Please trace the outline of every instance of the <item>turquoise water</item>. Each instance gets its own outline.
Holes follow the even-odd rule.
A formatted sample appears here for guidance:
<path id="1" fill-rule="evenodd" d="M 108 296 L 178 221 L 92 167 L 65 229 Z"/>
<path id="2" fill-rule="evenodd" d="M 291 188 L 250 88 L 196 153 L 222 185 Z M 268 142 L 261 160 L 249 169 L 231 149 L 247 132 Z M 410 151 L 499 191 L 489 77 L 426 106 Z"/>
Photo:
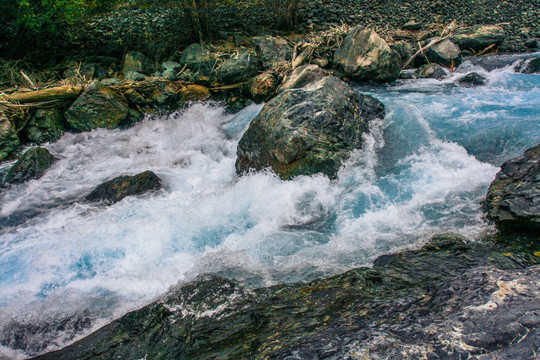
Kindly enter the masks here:
<path id="1" fill-rule="evenodd" d="M 234 277 L 252 287 L 321 277 L 372 263 L 377 255 L 424 243 L 434 232 L 453 231 L 474 239 L 494 230 L 484 219 L 480 203 L 501 162 L 518 155 L 540 140 L 540 75 L 515 74 L 510 66 L 488 72 L 467 62 L 449 80 L 410 80 L 392 86 L 358 87 L 359 91 L 377 96 L 387 107 L 387 118 L 372 123 L 363 148 L 354 152 L 333 182 L 323 176 L 303 177 L 284 182 L 268 171 L 237 178 L 234 169 L 236 145 L 247 125 L 262 108 L 254 104 L 235 116 L 227 115 L 219 104 L 195 104 L 185 110 L 166 117 L 149 119 L 129 129 L 64 135 L 58 142 L 45 146 L 60 159 L 41 179 L 3 190 L 0 196 L 0 351 L 0 356 L 19 358 L 52 349 L 162 295 L 170 286 L 208 272 Z M 155 171 L 163 180 L 166 189 L 154 195 L 130 198 L 108 207 L 80 201 L 99 183 L 121 174 L 133 174 L 146 170 Z M 467 88 L 456 85 L 455 80 L 472 68 L 489 78 L 487 87 Z M 22 331 L 32 325 L 33 331 Z"/>

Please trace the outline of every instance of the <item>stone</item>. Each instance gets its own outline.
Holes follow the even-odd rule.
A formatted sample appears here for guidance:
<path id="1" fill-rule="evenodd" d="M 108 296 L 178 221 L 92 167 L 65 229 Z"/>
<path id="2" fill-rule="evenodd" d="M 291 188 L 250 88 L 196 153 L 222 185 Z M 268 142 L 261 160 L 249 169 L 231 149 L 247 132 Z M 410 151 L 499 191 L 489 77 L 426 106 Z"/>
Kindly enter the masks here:
<path id="1" fill-rule="evenodd" d="M 128 72 L 124 72 L 124 79 L 128 81 L 133 81 L 135 82 L 147 80 L 148 76 L 138 72 L 134 71 L 126 71 Z"/>
<path id="2" fill-rule="evenodd" d="M 336 64 L 340 71 L 354 80 L 362 82 L 390 82 L 396 80 L 399 74 L 400 68 L 400 57 L 398 53 L 390 48 L 388 44 L 373 30 L 369 29 L 363 29 L 360 25 L 349 31 L 343 42 L 342 46 L 335 51 L 333 62 Z"/>
<path id="3" fill-rule="evenodd" d="M 259 59 L 252 54 L 246 52 L 242 53 L 238 53 L 232 56 L 223 63 L 219 68 L 215 77 L 217 82 L 221 84 L 235 84 L 244 82 L 257 75 L 261 68 Z"/>
<path id="4" fill-rule="evenodd" d="M 47 149 L 40 147 L 34 147 L 36 148 L 31 148 L 25 152 L 15 164 L 10 169 L 6 177 L 6 183 L 21 183 L 33 179 L 37 179 L 44 175 L 48 168 L 57 160 Z"/>
<path id="5" fill-rule="evenodd" d="M 468 30 L 462 32 L 458 32 L 450 39 L 462 49 L 466 49 L 475 52 L 483 51 L 490 46 L 499 46 L 503 41 L 505 37 L 505 31 L 500 25 L 477 25 Z"/>
<path id="6" fill-rule="evenodd" d="M 260 74 L 250 80 L 247 87 L 247 93 L 254 101 L 258 102 L 262 102 L 267 100 L 274 96 L 276 92 L 277 88 L 279 84 L 279 80 L 275 74 L 271 72 L 267 72 Z"/>
<path id="7" fill-rule="evenodd" d="M 526 40 L 525 43 L 524 43 L 527 48 L 531 49 L 540 48 L 540 39 L 538 38 L 530 38 Z"/>
<path id="8" fill-rule="evenodd" d="M 282 38 L 273 37 L 268 35 L 266 36 L 256 37 L 254 40 L 255 47 L 257 55 L 261 61 L 264 68 L 266 69 L 270 68 L 275 64 L 289 62 L 292 58 L 292 49 L 286 40 Z"/>
<path id="9" fill-rule="evenodd" d="M 182 70 L 182 66 L 180 63 L 172 61 L 166 61 L 161 64 L 161 69 L 163 70 L 159 73 L 154 75 L 156 75 L 161 76 L 167 79 L 167 80 L 174 81 L 178 80 L 178 73 Z"/>
<path id="10" fill-rule="evenodd" d="M 312 60 L 312 63 L 322 68 L 324 68 L 328 66 L 329 64 L 329 60 L 326 58 L 316 58 Z"/>
<path id="11" fill-rule="evenodd" d="M 309 84 L 320 80 L 327 76 L 328 76 L 328 72 L 322 69 L 318 66 L 314 64 L 309 65 L 304 65 L 297 68 L 286 78 L 283 84 L 279 87 L 279 93 L 285 90 L 292 89 L 301 88 Z"/>
<path id="12" fill-rule="evenodd" d="M 213 63 L 210 51 L 205 47 L 199 44 L 192 44 L 187 47 L 183 52 L 179 62 L 181 64 L 194 71 L 203 73 L 204 74 L 209 74 Z"/>
<path id="13" fill-rule="evenodd" d="M 241 174 L 251 169 L 258 170 L 270 168 L 283 179 L 290 179 L 296 176 L 322 173 L 334 179 L 342 163 L 353 149 L 360 148 L 362 144 L 362 135 L 367 129 L 369 120 L 384 117 L 384 106 L 373 97 L 359 94 L 337 77 L 330 75 L 318 81 L 308 84 L 304 87 L 286 90 L 267 102 L 259 114 L 252 122 L 238 144 L 236 166 L 237 173 Z"/>
<path id="14" fill-rule="evenodd" d="M 407 22 L 402 26 L 402 30 L 415 31 L 421 30 L 422 26 L 422 24 L 414 20 L 411 20 Z"/>
<path id="15" fill-rule="evenodd" d="M 27 125 L 24 130 L 27 138 L 30 140 L 40 144 L 48 142 L 53 142 L 59 139 L 64 133 L 64 123 L 62 111 L 57 108 L 52 108 L 50 109 L 39 109 L 31 116 Z"/>
<path id="16" fill-rule="evenodd" d="M 15 128 L 5 115 L 0 111 L 0 161 L 6 158 L 20 143 L 20 141 Z"/>
<path id="17" fill-rule="evenodd" d="M 439 80 L 447 76 L 448 74 L 446 70 L 444 68 L 437 64 L 426 64 L 419 67 L 415 73 L 415 75 L 419 78 L 433 78 Z"/>
<path id="18" fill-rule="evenodd" d="M 469 86 L 477 86 L 486 85 L 487 83 L 487 78 L 475 72 L 471 72 L 462 77 L 457 81 L 460 85 Z"/>
<path id="19" fill-rule="evenodd" d="M 407 61 L 411 56 L 413 56 L 416 51 L 413 45 L 410 43 L 406 41 L 396 41 L 392 47 L 393 51 L 394 50 L 399 54 L 400 58 L 403 62 Z"/>
<path id="20" fill-rule="evenodd" d="M 514 232 L 540 234 L 540 144 L 525 151 L 523 155 L 505 162 L 489 187 L 486 198 L 487 216 L 490 220 L 494 221 L 501 232 Z"/>
<path id="21" fill-rule="evenodd" d="M 93 129 L 100 128 L 114 129 L 126 118 L 129 109 L 127 101 L 124 96 L 116 91 L 97 82 L 94 82 L 80 95 L 65 113 L 64 115 L 69 126 L 78 131 L 89 131 Z"/>
<path id="22" fill-rule="evenodd" d="M 139 52 L 130 52 L 125 55 L 123 67 L 122 71 L 125 76 L 127 76 L 129 72 L 135 72 L 147 75 L 150 75 L 153 71 L 153 65 L 150 59 L 149 59 L 143 54 Z"/>
<path id="23" fill-rule="evenodd" d="M 446 39 L 438 43 L 425 50 L 425 55 L 429 61 L 449 68 L 454 68 L 460 65 L 462 61 L 462 57 L 460 48 L 454 43 L 450 39 Z"/>
<path id="24" fill-rule="evenodd" d="M 529 59 L 521 61 L 515 68 L 516 72 L 527 74 L 540 74 L 540 57 L 536 57 L 536 58 Z"/>
<path id="25" fill-rule="evenodd" d="M 133 176 L 119 176 L 100 185 L 93 190 L 85 199 L 92 202 L 97 202 L 101 201 L 107 203 L 116 203 L 128 196 L 138 195 L 162 189 L 162 184 L 161 180 L 157 175 L 150 171 L 146 171 Z"/>
<path id="26" fill-rule="evenodd" d="M 104 78 L 108 75 L 108 70 L 104 67 L 98 64 L 87 64 L 80 66 L 74 66 L 69 68 L 63 73 L 63 77 L 67 79 L 68 78 L 80 76 L 84 76 L 87 80 L 96 79 L 100 80 Z"/>
<path id="27" fill-rule="evenodd" d="M 117 84 L 121 82 L 121 80 L 117 78 L 105 78 L 100 81 L 101 85 L 110 86 Z"/>

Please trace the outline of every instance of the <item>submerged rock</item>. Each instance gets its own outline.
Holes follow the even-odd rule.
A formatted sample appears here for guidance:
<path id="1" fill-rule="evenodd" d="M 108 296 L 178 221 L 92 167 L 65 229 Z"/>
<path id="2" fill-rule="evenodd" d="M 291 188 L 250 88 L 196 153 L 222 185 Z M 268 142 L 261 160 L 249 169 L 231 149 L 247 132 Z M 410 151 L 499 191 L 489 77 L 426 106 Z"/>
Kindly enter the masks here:
<path id="1" fill-rule="evenodd" d="M 41 147 L 34 147 L 36 148 L 31 148 L 25 152 L 9 171 L 6 177 L 6 183 L 21 183 L 31 179 L 37 179 L 41 177 L 54 162 L 58 160 L 46 149 Z"/>
<path id="2" fill-rule="evenodd" d="M 462 61 L 462 57 L 460 48 L 454 43 L 450 39 L 446 39 L 438 43 L 425 50 L 425 55 L 430 62 L 436 63 L 446 67 L 452 68 L 456 67 L 460 65 Z"/>
<path id="3" fill-rule="evenodd" d="M 538 279 L 540 266 L 525 267 L 532 261 L 531 257 L 511 256 L 490 244 L 468 244 L 455 235 L 440 235 L 421 249 L 378 257 L 372 268 L 358 268 L 330 278 L 316 280 L 309 283 L 288 284 L 253 290 L 247 290 L 237 282 L 214 276 L 202 276 L 187 285 L 172 290 L 158 301 L 126 315 L 62 350 L 40 356 L 36 359 L 165 359 L 330 359 L 368 358 L 373 359 L 442 359 L 486 357 L 504 355 L 509 359 L 532 359 L 539 345 L 540 312 Z"/>
<path id="4" fill-rule="evenodd" d="M 447 76 L 448 74 L 446 70 L 439 65 L 437 64 L 425 64 L 420 67 L 415 73 L 417 77 L 422 78 L 433 78 L 439 80 Z"/>
<path id="5" fill-rule="evenodd" d="M 292 49 L 288 43 L 285 39 L 269 36 L 263 36 L 254 38 L 255 47 L 257 54 L 261 61 L 264 68 L 266 69 L 271 67 L 275 64 L 290 61 L 292 57 Z"/>
<path id="6" fill-rule="evenodd" d="M 400 71 L 400 57 L 398 53 L 390 48 L 388 44 L 373 30 L 369 29 L 363 29 L 360 25 L 349 31 L 343 42 L 342 46 L 336 50 L 333 61 L 338 67 L 342 71 L 348 76 L 357 81 L 366 82 L 372 81 L 379 82 L 389 82 L 397 79 Z"/>
<path id="7" fill-rule="evenodd" d="M 335 76 L 330 75 L 318 81 L 310 83 L 305 87 L 285 90 L 268 102 L 252 122 L 238 144 L 236 170 L 240 174 L 251 169 L 259 170 L 270 167 L 283 179 L 290 179 L 295 176 L 322 173 L 334 179 L 343 161 L 353 149 L 360 148 L 362 144 L 362 135 L 367 129 L 368 121 L 384 117 L 384 106 L 376 99 L 370 96 L 358 94 L 351 87 Z"/>
<path id="8" fill-rule="evenodd" d="M 146 171 L 133 176 L 123 176 L 117 177 L 102 184 L 95 188 L 86 198 L 86 200 L 93 201 L 103 201 L 107 203 L 115 203 L 128 196 L 137 195 L 152 191 L 160 190 L 162 187 L 161 179 L 157 175 L 150 171 Z"/>
<path id="9" fill-rule="evenodd" d="M 539 74 L 540 72 L 540 57 L 536 57 L 536 58 L 529 59 L 521 61 L 516 67 L 515 70 L 518 72 L 526 74 Z"/>
<path id="10" fill-rule="evenodd" d="M 14 150 L 18 146 L 20 142 L 15 128 L 5 115 L 0 111 L 0 161 L 6 158 L 10 152 Z"/>
<path id="11" fill-rule="evenodd" d="M 28 124 L 25 128 L 25 132 L 28 139 L 39 144 L 47 142 L 52 142 L 58 140 L 64 133 L 64 124 L 62 112 L 59 108 L 53 108 L 51 109 L 38 109 L 30 118 Z"/>
<path id="12" fill-rule="evenodd" d="M 484 50 L 490 46 L 499 46 L 505 38 L 505 33 L 503 28 L 498 25 L 477 25 L 466 31 L 459 32 L 452 37 L 452 41 L 458 45 L 462 49 L 469 49 L 477 52 Z"/>
<path id="13" fill-rule="evenodd" d="M 89 131 L 96 128 L 103 128 L 112 129 L 118 127 L 128 114 L 129 109 L 128 104 L 124 96 L 116 91 L 97 82 L 94 82 L 82 93 L 66 112 L 64 115 L 69 125 L 74 129 L 80 131 Z"/>
<path id="14" fill-rule="evenodd" d="M 540 144 L 529 149 L 521 156 L 507 161 L 501 166 L 501 170 L 491 184 L 488 190 L 486 200 L 488 218 L 494 221 L 499 229 L 504 232 L 513 232 L 530 233 L 538 235 L 540 232 Z"/>
<path id="15" fill-rule="evenodd" d="M 487 83 L 487 78 L 475 72 L 471 72 L 460 78 L 458 81 L 459 84 L 467 86 L 477 86 L 486 85 Z"/>

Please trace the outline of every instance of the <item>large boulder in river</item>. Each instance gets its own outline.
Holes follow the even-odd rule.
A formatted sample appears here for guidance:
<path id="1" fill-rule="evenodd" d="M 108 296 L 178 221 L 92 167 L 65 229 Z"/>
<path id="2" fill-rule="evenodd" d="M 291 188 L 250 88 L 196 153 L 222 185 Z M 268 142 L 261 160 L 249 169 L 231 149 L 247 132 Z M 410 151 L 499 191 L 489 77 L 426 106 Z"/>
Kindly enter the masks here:
<path id="1" fill-rule="evenodd" d="M 262 63 L 264 68 L 269 68 L 276 64 L 290 61 L 292 57 L 292 49 L 289 45 L 286 39 L 269 36 L 263 36 L 257 37 L 254 40 L 256 52 Z"/>
<path id="2" fill-rule="evenodd" d="M 58 140 L 64 133 L 64 123 L 62 111 L 57 108 L 51 108 L 49 109 L 38 109 L 30 118 L 25 130 L 26 135 L 29 140 L 34 141 L 39 144 Z"/>
<path id="3" fill-rule="evenodd" d="M 14 150 L 18 146 L 20 142 L 15 128 L 6 116 L 0 111 L 0 161 L 6 158 L 10 152 Z"/>
<path id="4" fill-rule="evenodd" d="M 476 52 L 484 50 L 490 46 L 499 46 L 505 38 L 505 33 L 503 28 L 498 25 L 478 25 L 480 26 L 475 26 L 468 30 L 459 32 L 452 37 L 452 41 L 457 44 L 460 48 L 464 50 L 466 49 L 476 51 Z"/>
<path id="5" fill-rule="evenodd" d="M 46 149 L 41 147 L 34 147 L 36 148 L 31 148 L 25 152 L 15 164 L 10 169 L 6 177 L 6 183 L 21 183 L 28 180 L 40 178 L 53 163 L 58 160 Z"/>
<path id="6" fill-rule="evenodd" d="M 365 82 L 369 81 L 380 82 L 389 82 L 397 79 L 400 71 L 400 57 L 398 53 L 390 48 L 388 44 L 373 30 L 369 29 L 363 29 L 360 25 L 349 31 L 343 42 L 342 46 L 336 50 L 333 61 L 341 71 L 355 80 Z"/>
<path id="7" fill-rule="evenodd" d="M 96 187 L 86 198 L 86 200 L 93 201 L 102 201 L 108 203 L 115 203 L 128 196 L 137 195 L 152 191 L 160 190 L 162 187 L 161 179 L 157 175 L 150 171 L 146 171 L 133 176 L 119 176 Z"/>
<path id="8" fill-rule="evenodd" d="M 425 50 L 425 55 L 429 61 L 451 68 L 456 67 L 460 65 L 462 61 L 462 56 L 460 48 L 454 43 L 448 39 L 445 39 L 438 43 Z"/>
<path id="9" fill-rule="evenodd" d="M 69 125 L 74 129 L 80 131 L 89 131 L 96 128 L 103 128 L 112 129 L 118 127 L 128 114 L 129 109 L 127 101 L 123 95 L 95 81 L 82 93 L 66 112 L 65 117 Z"/>
<path id="10" fill-rule="evenodd" d="M 295 176 L 323 173 L 334 179 L 343 161 L 353 149 L 360 148 L 362 144 L 362 135 L 367 129 L 369 120 L 384 117 L 384 105 L 371 96 L 358 94 L 348 85 L 337 77 L 331 75 L 304 87 L 285 90 L 268 102 L 251 124 L 239 142 L 237 152 L 236 171 L 240 174 L 251 169 L 259 170 L 270 167 L 283 179 L 290 179 Z"/>
<path id="11" fill-rule="evenodd" d="M 527 233 L 532 233 L 538 235 L 540 232 L 540 144 L 530 149 L 529 149 L 521 156 L 506 162 L 501 166 L 501 171 L 499 172 L 489 188 L 486 201 L 489 219 L 493 220 L 501 231 L 513 231 Z"/>

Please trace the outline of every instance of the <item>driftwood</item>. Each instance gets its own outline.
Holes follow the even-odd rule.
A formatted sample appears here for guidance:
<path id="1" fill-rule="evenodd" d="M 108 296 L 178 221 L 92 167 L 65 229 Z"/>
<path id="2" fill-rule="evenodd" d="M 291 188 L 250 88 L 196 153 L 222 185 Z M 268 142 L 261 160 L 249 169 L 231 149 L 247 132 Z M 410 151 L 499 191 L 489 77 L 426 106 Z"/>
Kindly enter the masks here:
<path id="1" fill-rule="evenodd" d="M 313 46 L 308 45 L 304 51 L 293 59 L 292 62 L 292 68 L 293 70 L 297 68 L 299 66 L 308 58 L 313 54 L 314 50 Z"/>
<path id="2" fill-rule="evenodd" d="M 66 86 L 55 87 L 46 89 L 27 92 L 22 92 L 6 95 L 0 95 L 0 102 L 6 102 L 18 104 L 39 103 L 58 100 L 68 100 L 77 98 L 85 88 L 83 86 L 79 86 L 65 85 Z"/>

